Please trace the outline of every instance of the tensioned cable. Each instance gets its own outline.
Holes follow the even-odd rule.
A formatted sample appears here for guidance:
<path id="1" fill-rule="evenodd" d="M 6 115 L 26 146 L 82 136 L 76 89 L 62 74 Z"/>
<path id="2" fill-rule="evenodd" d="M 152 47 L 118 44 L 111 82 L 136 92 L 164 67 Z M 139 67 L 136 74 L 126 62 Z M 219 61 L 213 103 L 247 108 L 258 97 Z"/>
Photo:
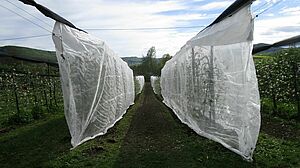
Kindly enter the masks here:
<path id="1" fill-rule="evenodd" d="M 263 7 L 267 5 L 268 3 L 269 2 L 265 2 L 264 4 L 253 10 L 255 11 L 252 12 L 255 12 L 259 10 Z"/>
<path id="2" fill-rule="evenodd" d="M 36 23 L 25 17 L 10 9 L 6 7 L 1 4 L 0 5 L 1 7 L 17 15 L 26 20 L 39 27 L 47 31 L 48 33 L 49 31 L 52 35 L 52 31 L 51 31 L 46 28 L 45 28 L 42 26 Z"/>
<path id="3" fill-rule="evenodd" d="M 98 29 L 84 29 L 87 30 L 95 31 L 100 30 L 114 31 L 125 30 L 151 30 L 168 29 L 186 29 L 193 28 L 206 27 L 204 26 L 190 26 L 188 27 L 168 27 L 152 28 L 129 28 L 123 29 L 123 28 L 107 29 L 100 28 Z M 12 38 L 0 39 L 0 41 L 6 41 L 17 40 L 28 39 L 42 37 L 49 36 L 53 34 L 44 34 L 42 35 L 36 35 L 30 36 L 18 37 Z"/>
<path id="4" fill-rule="evenodd" d="M 205 27 L 207 26 L 192 26 L 174 27 L 151 27 L 133 28 L 92 28 L 86 29 L 84 30 L 93 31 L 130 31 L 147 30 L 159 30 L 176 29 L 191 29 L 196 28 Z M 52 26 L 37 17 L 31 14 L 25 10 L 21 8 L 7 0 L 4 0 L 10 3 L 20 9 L 39 20 L 48 25 L 50 26 Z M 36 23 L 34 23 L 30 20 L 9 9 L 1 5 L 0 6 L 1 6 L 14 13 L 25 19 L 38 26 L 46 30 L 46 28 L 45 28 L 41 26 Z M 276 5 L 283 1 L 284 0 L 281 0 L 277 2 L 273 4 L 273 5 L 256 15 L 256 17 L 261 14 L 265 12 Z M 256 11 L 260 9 L 268 3 L 266 1 L 266 3 L 254 10 Z M 52 32 L 48 30 L 47 30 L 48 32 Z"/>
<path id="5" fill-rule="evenodd" d="M 42 35 L 38 35 L 30 36 L 18 37 L 12 38 L 0 39 L 0 41 L 6 41 L 17 40 L 26 39 L 35 38 L 49 36 L 53 34 L 44 34 Z"/>
<path id="6" fill-rule="evenodd" d="M 115 31 L 137 30 L 153 30 L 170 29 L 190 29 L 195 28 L 204 27 L 206 26 L 188 26 L 186 27 L 161 27 L 157 28 L 159 27 L 153 28 L 155 27 L 150 28 L 152 27 L 136 28 L 100 28 L 90 29 L 86 29 L 84 30 L 96 31 L 100 30 Z M 3 39 L 0 39 L 0 41 L 5 41 L 16 40 L 23 39 L 36 38 L 50 35 L 52 34 L 44 34 L 42 35 L 37 35 L 31 36 L 19 37 Z"/>
<path id="7" fill-rule="evenodd" d="M 86 29 L 84 30 L 93 31 L 126 31 L 131 30 L 135 31 L 142 30 L 159 30 L 176 29 L 190 29 L 204 27 L 206 26 L 183 26 L 181 27 L 149 27 L 133 28 L 92 28 Z"/>
<path id="8" fill-rule="evenodd" d="M 33 17 L 37 19 L 47 25 L 51 27 L 53 26 L 39 18 L 25 10 L 16 5 L 8 0 L 4 0 L 7 2 L 11 4 L 21 10 Z"/>
<path id="9" fill-rule="evenodd" d="M 177 29 L 191 29 L 195 28 L 206 27 L 201 25 L 202 26 L 190 26 L 172 27 L 151 27 L 133 28 L 93 28 L 87 29 L 85 30 L 94 31 L 128 31 L 132 30 L 136 31 L 141 30 L 158 30 Z M 0 4 L 0 6 L 19 16 L 37 26 L 51 33 L 52 35 L 52 32 L 46 28 L 36 23 L 25 17 L 10 9 Z M 45 36 L 48 36 L 46 35 L 37 35 L 35 36 L 21 37 L 2 39 L 0 39 L 0 41 L 16 40 L 20 39 L 33 38 Z M 12 4 L 30 15 L 41 21 L 46 24 L 50 26 L 49 24 L 36 17 L 25 10 L 24 10 L 21 8 L 20 8 L 14 4 L 7 0 L 6 1 Z"/>
<path id="10" fill-rule="evenodd" d="M 191 29 L 196 28 L 205 27 L 207 26 L 190 26 L 172 27 L 150 27 L 132 28 L 92 28 L 86 29 L 84 30 L 95 31 L 127 31 L 150 30 L 158 30 L 177 29 Z M 53 33 L 49 30 L 38 24 L 23 16 L 0 4 L 0 6 L 19 16 L 37 26 L 51 33 L 51 34 Z M 30 38 L 35 38 L 39 37 L 48 36 L 48 34 L 46 35 L 40 35 L 24 37 L 9 38 L 5 39 L 0 39 L 0 41 L 13 40 L 23 39 Z M 30 15 L 48 25 L 53 27 L 39 18 L 35 16 L 23 9 L 14 4 L 7 0 L 4 1 L 6 1 L 20 9 Z M 280 0 L 264 10 L 258 14 L 255 16 L 257 16 L 265 12 L 271 8 L 277 5 L 283 1 L 284 0 Z M 266 1 L 266 3 L 254 10 L 256 11 L 260 9 L 268 3 Z"/>
<path id="11" fill-rule="evenodd" d="M 261 12 L 256 15 L 256 17 L 257 17 L 262 14 L 269 10 L 270 9 L 274 7 L 280 3 L 284 1 L 285 0 L 279 0 L 278 2 L 274 3 L 269 7 L 265 9 Z"/>

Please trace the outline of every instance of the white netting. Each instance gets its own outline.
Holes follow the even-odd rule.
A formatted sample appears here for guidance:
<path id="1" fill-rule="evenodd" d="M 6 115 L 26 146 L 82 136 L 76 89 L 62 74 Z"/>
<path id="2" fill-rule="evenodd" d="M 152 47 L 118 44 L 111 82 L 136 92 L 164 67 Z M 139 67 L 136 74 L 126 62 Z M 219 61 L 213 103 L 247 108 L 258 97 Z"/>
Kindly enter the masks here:
<path id="1" fill-rule="evenodd" d="M 257 140 L 260 127 L 260 102 L 256 74 L 252 56 L 253 21 L 250 10 L 250 4 L 236 13 L 222 21 L 206 29 L 187 42 L 175 56 L 168 62 L 162 70 L 161 81 L 161 92 L 164 99 L 164 103 L 172 109 L 182 122 L 186 124 L 200 135 L 204 136 L 220 143 L 226 147 L 242 156 L 251 162 L 253 153 Z"/>
<path id="2" fill-rule="evenodd" d="M 72 138 L 71 142 L 74 148 L 82 143 L 99 135 L 102 135 L 119 120 L 126 111 L 130 105 L 134 104 L 134 85 L 133 72 L 124 61 L 120 58 L 102 41 L 93 37 L 88 34 L 69 27 L 56 21 L 53 32 L 54 34 L 53 39 L 55 44 L 57 57 L 59 65 L 64 101 L 65 115 L 69 129 Z"/>
<path id="3" fill-rule="evenodd" d="M 156 76 L 150 76 L 150 80 L 151 86 L 152 87 L 155 94 L 160 95 L 161 94 L 160 91 L 161 93 L 160 82 L 160 77 Z"/>
<path id="4" fill-rule="evenodd" d="M 135 91 L 136 95 L 141 93 L 143 89 L 145 82 L 144 76 L 135 76 Z"/>

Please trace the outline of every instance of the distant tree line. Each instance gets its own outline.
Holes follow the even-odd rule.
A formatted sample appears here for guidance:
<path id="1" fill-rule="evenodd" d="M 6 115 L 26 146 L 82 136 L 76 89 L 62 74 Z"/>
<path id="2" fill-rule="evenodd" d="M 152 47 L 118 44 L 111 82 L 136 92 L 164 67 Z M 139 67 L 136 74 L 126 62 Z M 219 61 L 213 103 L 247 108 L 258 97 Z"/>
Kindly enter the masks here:
<path id="1" fill-rule="evenodd" d="M 169 55 L 171 54 L 164 54 L 161 59 L 157 59 L 156 56 L 156 50 L 154 46 L 153 46 L 147 51 L 147 55 L 143 57 L 143 61 L 142 64 L 136 65 L 131 66 L 132 70 L 133 68 L 134 75 L 142 75 L 145 77 L 145 81 L 148 82 L 150 81 L 150 76 L 160 76 L 161 74 L 161 70 L 164 66 L 166 62 L 172 58 L 173 57 Z"/>
<path id="2" fill-rule="evenodd" d="M 59 72 L 56 67 L 52 67 L 48 64 L 42 64 L 23 62 L 15 59 L 14 63 L 0 64 L 0 127 L 3 126 L 18 124 L 26 124 L 38 119 L 42 118 L 50 114 L 54 113 L 58 111 L 62 112 L 63 106 L 63 99 L 60 80 Z"/>
<path id="3" fill-rule="evenodd" d="M 257 73 L 260 95 L 262 99 L 262 111 L 272 111 L 274 116 L 284 116 L 290 118 L 298 118 L 300 121 L 300 95 L 299 90 L 300 86 L 300 48 L 290 48 L 288 49 L 284 49 L 272 54 L 272 56 L 258 56 L 255 61 Z M 268 107 L 270 103 L 271 107 Z"/>

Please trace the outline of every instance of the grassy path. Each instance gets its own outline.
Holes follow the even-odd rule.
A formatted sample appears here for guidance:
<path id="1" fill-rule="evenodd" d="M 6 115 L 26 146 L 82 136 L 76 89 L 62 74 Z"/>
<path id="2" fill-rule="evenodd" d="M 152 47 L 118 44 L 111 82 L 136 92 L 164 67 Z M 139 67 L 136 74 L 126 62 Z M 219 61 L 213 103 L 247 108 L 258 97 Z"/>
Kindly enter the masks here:
<path id="1" fill-rule="evenodd" d="M 142 105 L 137 110 L 123 144 L 122 145 L 121 152 L 118 160 L 115 165 L 115 167 L 206 167 L 217 166 L 224 167 L 225 162 L 229 168 L 238 163 L 240 167 L 251 166 L 246 162 L 245 162 L 238 156 L 230 152 L 217 143 L 201 137 L 196 134 L 186 126 L 180 123 L 170 110 L 163 105 L 155 96 L 150 85 L 146 83 L 144 92 L 145 96 Z"/>
<path id="2" fill-rule="evenodd" d="M 121 149 L 121 153 L 118 162 L 114 165 L 117 167 L 166 167 L 171 166 L 175 161 L 179 166 L 181 161 L 180 147 L 181 148 L 179 135 L 174 132 L 177 128 L 179 126 L 168 112 L 168 109 L 162 105 L 162 103 L 156 99 L 154 94 L 150 85 L 146 83 L 145 89 L 144 91 L 145 97 L 141 106 L 137 110 L 123 144 Z"/>
<path id="3" fill-rule="evenodd" d="M 116 124 L 113 128 L 109 129 L 107 134 L 98 137 L 83 144 L 72 150 L 70 150 L 71 146 L 70 141 L 71 138 L 68 129 L 63 113 L 61 112 L 49 118 L 44 119 L 16 129 L 4 134 L 0 134 L 0 168 L 47 167 L 79 167 L 112 167 L 118 157 L 121 145 L 130 125 L 132 117 L 134 116 L 136 110 L 140 105 L 141 100 L 143 100 L 143 95 L 140 95 L 135 102 L 135 105 L 130 107 L 123 119 Z"/>
<path id="4" fill-rule="evenodd" d="M 42 163 L 46 162 L 55 157 L 61 152 L 67 150 L 71 147 L 69 143 L 70 136 L 64 119 L 62 115 L 56 116 L 48 120 L 39 122 L 40 123 L 34 123 L 25 127 L 17 129 L 4 136 L 0 136 L 0 167 L 39 167 Z"/>
<path id="5" fill-rule="evenodd" d="M 119 121 L 113 128 L 109 129 L 106 135 L 98 137 L 79 146 L 73 150 L 68 150 L 71 148 L 70 141 L 70 137 L 64 117 L 62 113 L 11 131 L 0 135 L 0 168 L 37 167 L 104 167 L 111 168 L 128 167 L 132 168 L 137 167 L 151 167 L 155 168 L 160 167 L 220 167 L 224 168 L 241 167 L 300 167 L 300 141 L 299 124 L 292 126 L 283 124 L 280 122 L 262 119 L 267 122 L 263 123 L 257 146 L 254 155 L 254 162 L 250 163 L 243 161 L 241 157 L 225 148 L 221 145 L 198 135 L 178 120 L 176 116 L 160 101 L 155 96 L 149 83 L 146 83 L 143 93 L 136 100 L 135 105 L 130 108 L 122 120 Z"/>

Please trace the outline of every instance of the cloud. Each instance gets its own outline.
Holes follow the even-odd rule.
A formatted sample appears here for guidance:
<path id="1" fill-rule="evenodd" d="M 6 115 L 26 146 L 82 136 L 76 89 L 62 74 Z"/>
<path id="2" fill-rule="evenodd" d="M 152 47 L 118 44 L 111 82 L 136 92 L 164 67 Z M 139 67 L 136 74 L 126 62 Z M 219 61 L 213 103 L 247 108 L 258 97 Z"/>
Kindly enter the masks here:
<path id="1" fill-rule="evenodd" d="M 282 0 L 266 0 L 266 2 L 271 3 L 276 3 Z"/>
<path id="2" fill-rule="evenodd" d="M 127 2 L 121 1 L 100 1 L 92 0 L 87 3 L 83 0 L 74 2 L 70 0 L 65 0 L 63 5 L 59 5 L 59 3 L 48 0 L 41 3 L 63 16 L 72 22 L 78 27 L 83 28 L 127 28 L 150 27 L 166 27 L 185 26 L 189 21 L 197 19 L 205 19 L 207 16 L 203 14 L 184 14 L 176 16 L 169 16 L 157 14 L 157 13 L 172 10 L 182 10 L 188 8 L 180 1 L 147 1 L 137 2 L 131 1 Z M 190 33 L 186 32 L 178 33 L 174 30 L 154 31 L 108 31 L 88 32 L 107 42 L 111 48 L 115 50 L 120 56 L 141 56 L 145 50 L 155 45 L 158 50 L 158 55 L 162 55 L 165 52 L 174 53 L 176 48 L 180 49 L 180 46 L 200 30 L 195 29 Z M 0 11 L 0 15 L 8 17 L 1 18 L 3 25 L 0 33 L 1 39 L 42 34 L 48 33 L 25 20 L 6 11 Z M 16 45 L 31 46 L 37 48 L 54 50 L 54 46 L 50 37 L 43 37 L 45 38 L 29 39 L 25 40 L 0 42 L 0 46 L 10 44 Z M 21 7 L 25 7 L 26 10 L 51 24 L 54 22 L 40 14 L 37 14 L 35 9 L 21 4 L 17 4 Z M 4 4 L 10 8 L 21 13 L 17 8 L 8 4 Z M 29 18 L 34 21 L 31 16 L 25 14 Z M 22 30 L 20 31 L 21 26 Z"/>
<path id="3" fill-rule="evenodd" d="M 217 2 L 212 2 L 199 7 L 199 8 L 196 9 L 200 10 L 207 11 L 211 10 L 222 9 L 227 7 L 231 5 L 233 1 L 221 1 Z"/>
<path id="4" fill-rule="evenodd" d="M 287 26 L 277 27 L 273 30 L 275 31 L 280 32 L 295 32 L 299 33 L 300 31 L 300 25 L 296 26 Z"/>
<path id="5" fill-rule="evenodd" d="M 255 21 L 255 26 L 254 43 L 272 43 L 288 38 L 295 36 L 300 34 L 300 23 L 294 21 L 299 20 L 299 16 L 298 15 L 294 15 L 292 16 L 283 16 L 264 19 L 259 19 Z M 283 24 L 280 23 L 284 23 L 284 27 Z"/>
<path id="6" fill-rule="evenodd" d="M 260 0 L 255 0 L 252 5 L 253 7 L 257 7 L 256 6 L 261 4 L 263 2 Z"/>
<path id="7" fill-rule="evenodd" d="M 273 17 L 276 15 L 273 13 L 269 13 L 264 16 Z"/>
<path id="8" fill-rule="evenodd" d="M 285 8 L 278 13 L 289 15 L 300 15 L 300 7 L 291 7 L 289 8 Z"/>
<path id="9" fill-rule="evenodd" d="M 235 0 L 214 1 L 210 0 L 194 0 L 190 1 L 180 0 L 148 0 L 144 1 L 134 0 L 116 0 L 112 1 L 100 0 L 63 0 L 59 1 L 47 0 L 36 0 L 72 22 L 79 28 L 130 28 L 153 27 L 174 27 L 208 25 L 227 7 Z M 152 46 L 156 47 L 158 57 L 166 53 L 173 55 L 191 38 L 199 32 L 202 28 L 196 28 L 192 29 L 149 30 L 145 31 L 89 31 L 89 33 L 105 41 L 119 56 L 142 56 Z M 280 10 L 270 10 L 263 16 L 257 19 L 255 25 L 255 42 L 268 42 L 270 43 L 290 37 L 300 33 L 298 30 L 300 23 L 296 23 L 299 19 L 297 12 L 299 7 L 294 5 L 289 5 L 289 3 L 280 3 L 278 6 Z M 49 33 L 42 29 L 4 9 L 0 9 L 1 20 L 0 31 L 0 39 L 36 35 L 45 34 Z M 11 41 L 0 41 L 0 45 L 19 45 L 49 50 L 54 50 L 54 46 L 51 37 L 43 37 L 41 38 Z M 54 21 L 44 16 L 32 7 L 28 6 L 16 1 L 10 0 L 12 2 L 51 25 L 53 25 Z M 50 27 L 8 3 L 4 2 L 1 4 L 8 7 L 35 22 L 40 24 L 44 27 L 51 30 L 52 26 Z M 267 2 L 266 0 L 258 0 L 252 5 L 256 8 Z M 266 17 L 268 13 L 274 14 Z"/>

